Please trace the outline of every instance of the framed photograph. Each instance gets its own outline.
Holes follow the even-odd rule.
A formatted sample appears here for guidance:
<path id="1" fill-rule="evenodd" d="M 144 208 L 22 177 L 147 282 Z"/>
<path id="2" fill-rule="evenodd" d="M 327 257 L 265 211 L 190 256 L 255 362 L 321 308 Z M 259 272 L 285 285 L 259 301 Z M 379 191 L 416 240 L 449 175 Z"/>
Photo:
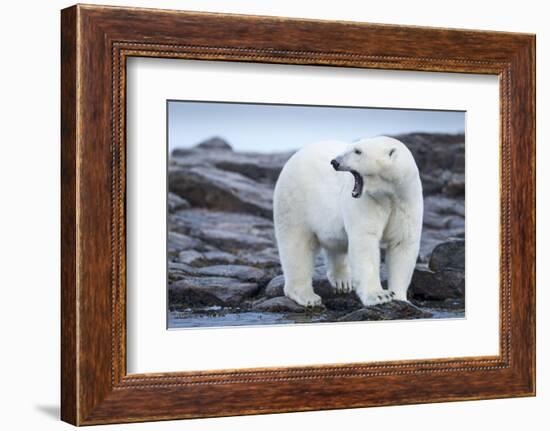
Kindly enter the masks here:
<path id="1" fill-rule="evenodd" d="M 62 154 L 62 419 L 76 425 L 97 424 L 528 396 L 535 395 L 535 35 L 81 5 L 62 10 Z"/>

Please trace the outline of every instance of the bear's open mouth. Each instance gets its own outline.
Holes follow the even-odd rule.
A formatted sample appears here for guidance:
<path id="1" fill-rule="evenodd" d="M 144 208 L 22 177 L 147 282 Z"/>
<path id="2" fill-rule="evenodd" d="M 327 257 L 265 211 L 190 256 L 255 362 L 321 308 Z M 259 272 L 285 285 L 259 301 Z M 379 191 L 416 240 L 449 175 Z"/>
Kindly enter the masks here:
<path id="1" fill-rule="evenodd" d="M 354 178 L 354 187 L 352 193 L 352 197 L 354 198 L 358 198 L 361 196 L 363 188 L 363 178 L 357 171 L 351 170 L 353 171 L 350 171 Z"/>

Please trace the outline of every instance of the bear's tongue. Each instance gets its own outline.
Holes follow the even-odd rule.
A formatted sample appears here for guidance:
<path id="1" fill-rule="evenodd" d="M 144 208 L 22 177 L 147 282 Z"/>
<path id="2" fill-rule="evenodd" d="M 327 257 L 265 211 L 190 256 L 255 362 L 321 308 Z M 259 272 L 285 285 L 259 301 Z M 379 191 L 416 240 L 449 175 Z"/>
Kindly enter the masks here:
<path id="1" fill-rule="evenodd" d="M 352 193 L 352 197 L 354 198 L 358 198 L 361 196 L 363 188 L 363 177 L 356 171 L 350 171 L 352 174 L 354 178 L 354 187 Z"/>

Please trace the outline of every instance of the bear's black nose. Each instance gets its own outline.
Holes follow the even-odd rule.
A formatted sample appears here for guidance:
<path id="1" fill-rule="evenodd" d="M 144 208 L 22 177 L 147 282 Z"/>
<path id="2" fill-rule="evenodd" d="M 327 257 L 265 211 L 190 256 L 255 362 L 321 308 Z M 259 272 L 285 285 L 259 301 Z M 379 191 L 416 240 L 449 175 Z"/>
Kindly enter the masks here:
<path id="1" fill-rule="evenodd" d="M 334 159 L 330 162 L 332 166 L 335 170 L 339 170 L 338 169 L 340 165 L 340 163 L 335 159 Z"/>

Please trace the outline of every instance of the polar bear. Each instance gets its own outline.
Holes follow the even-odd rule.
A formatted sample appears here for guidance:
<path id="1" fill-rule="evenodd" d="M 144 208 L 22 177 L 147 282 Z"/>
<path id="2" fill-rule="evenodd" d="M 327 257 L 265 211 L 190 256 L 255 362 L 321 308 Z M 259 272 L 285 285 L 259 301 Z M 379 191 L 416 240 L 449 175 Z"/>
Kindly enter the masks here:
<path id="1" fill-rule="evenodd" d="M 393 138 L 382 136 L 357 141 L 351 144 L 333 141 L 309 145 L 296 152 L 286 163 L 277 181 L 274 193 L 274 217 L 275 233 L 285 281 L 284 294 L 302 306 L 313 307 L 321 305 L 321 298 L 313 291 L 312 278 L 316 253 L 322 248 L 327 262 L 327 279 L 338 292 L 355 291 L 362 304 L 366 306 L 384 303 L 395 299 L 407 301 L 407 293 L 419 252 L 423 213 L 423 194 L 418 168 L 411 153 L 403 143 Z M 386 247 L 386 263 L 388 271 L 388 290 L 383 289 L 380 279 L 380 247 Z"/>

